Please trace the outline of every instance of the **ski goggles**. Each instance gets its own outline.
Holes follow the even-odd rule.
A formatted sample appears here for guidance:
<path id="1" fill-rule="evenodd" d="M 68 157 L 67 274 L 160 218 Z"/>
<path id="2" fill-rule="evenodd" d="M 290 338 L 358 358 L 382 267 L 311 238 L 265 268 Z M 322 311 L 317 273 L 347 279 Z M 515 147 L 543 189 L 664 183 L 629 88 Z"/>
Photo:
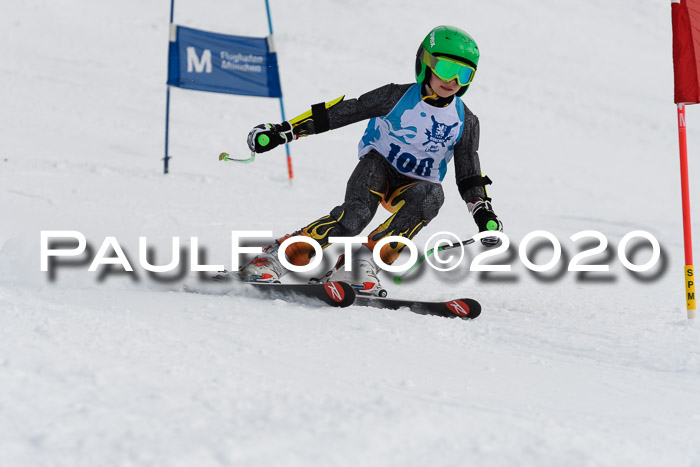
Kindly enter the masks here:
<path id="1" fill-rule="evenodd" d="M 450 81 L 457 79 L 458 84 L 463 87 L 469 85 L 474 78 L 476 67 L 458 61 L 447 57 L 437 57 L 429 53 L 427 50 L 423 49 L 423 56 L 422 61 L 428 65 L 439 78 L 445 81 Z"/>

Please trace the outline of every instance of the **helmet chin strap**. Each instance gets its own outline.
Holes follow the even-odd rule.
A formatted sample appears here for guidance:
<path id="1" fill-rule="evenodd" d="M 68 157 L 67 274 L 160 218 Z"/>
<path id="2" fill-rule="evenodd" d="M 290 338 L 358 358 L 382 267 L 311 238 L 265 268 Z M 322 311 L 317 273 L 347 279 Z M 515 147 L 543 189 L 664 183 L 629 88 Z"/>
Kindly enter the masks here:
<path id="1" fill-rule="evenodd" d="M 422 99 L 425 100 L 433 99 L 438 99 L 439 97 L 431 87 L 429 84 L 425 83 L 423 88 L 422 91 Z"/>
<path id="2" fill-rule="evenodd" d="M 444 107 L 450 104 L 454 100 L 454 95 L 444 98 L 437 95 L 437 94 L 428 83 L 424 83 L 422 90 L 422 100 L 426 102 L 431 105 L 438 107 Z"/>

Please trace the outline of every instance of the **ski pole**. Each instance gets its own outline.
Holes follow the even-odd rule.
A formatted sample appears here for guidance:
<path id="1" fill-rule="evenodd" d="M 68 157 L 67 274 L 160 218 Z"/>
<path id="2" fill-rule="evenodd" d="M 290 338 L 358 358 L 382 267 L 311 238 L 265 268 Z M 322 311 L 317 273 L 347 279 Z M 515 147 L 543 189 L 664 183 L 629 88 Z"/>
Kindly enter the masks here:
<path id="1" fill-rule="evenodd" d="M 427 259 L 426 258 L 435 252 L 435 248 L 429 250 L 423 255 L 407 270 L 401 275 L 395 275 L 393 279 L 395 284 L 400 285 L 403 281 L 403 277 L 409 273 L 423 262 Z M 451 249 L 474 243 L 474 239 L 468 239 L 461 242 L 455 244 L 449 245 L 442 245 L 437 247 L 437 252 Z"/>
<path id="2" fill-rule="evenodd" d="M 237 162 L 247 164 L 253 162 L 255 159 L 256 154 L 255 152 L 251 152 L 251 156 L 250 157 L 246 159 L 242 159 L 232 158 L 228 153 L 224 152 L 222 152 L 219 156 L 219 160 L 222 161 L 226 161 Z"/>

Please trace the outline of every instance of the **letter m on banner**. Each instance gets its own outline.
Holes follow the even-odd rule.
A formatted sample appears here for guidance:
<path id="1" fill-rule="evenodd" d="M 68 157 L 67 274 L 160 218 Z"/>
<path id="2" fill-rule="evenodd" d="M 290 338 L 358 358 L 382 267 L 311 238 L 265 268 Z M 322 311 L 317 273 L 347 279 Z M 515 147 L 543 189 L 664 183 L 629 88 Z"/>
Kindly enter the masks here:
<path id="1" fill-rule="evenodd" d="M 204 72 L 208 73 L 212 73 L 211 55 L 211 51 L 205 48 L 200 61 L 200 57 L 198 57 L 195 47 L 187 47 L 187 72 L 190 73 L 194 70 L 195 72 L 200 73 Z"/>
<path id="2" fill-rule="evenodd" d="M 277 60 L 271 38 L 257 38 L 219 34 L 173 25 L 169 50 L 168 85 L 187 89 L 243 95 L 269 97 L 282 97 Z"/>

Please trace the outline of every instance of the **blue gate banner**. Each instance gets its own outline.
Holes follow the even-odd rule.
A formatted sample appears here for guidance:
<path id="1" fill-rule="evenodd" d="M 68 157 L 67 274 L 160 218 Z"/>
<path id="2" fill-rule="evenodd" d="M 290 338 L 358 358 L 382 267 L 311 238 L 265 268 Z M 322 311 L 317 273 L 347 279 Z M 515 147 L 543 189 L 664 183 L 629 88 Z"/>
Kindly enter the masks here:
<path id="1" fill-rule="evenodd" d="M 173 25 L 169 47 L 168 85 L 195 90 L 254 96 L 273 97 L 282 97 L 277 59 L 277 56 L 268 38 L 257 38 L 219 34 Z"/>

